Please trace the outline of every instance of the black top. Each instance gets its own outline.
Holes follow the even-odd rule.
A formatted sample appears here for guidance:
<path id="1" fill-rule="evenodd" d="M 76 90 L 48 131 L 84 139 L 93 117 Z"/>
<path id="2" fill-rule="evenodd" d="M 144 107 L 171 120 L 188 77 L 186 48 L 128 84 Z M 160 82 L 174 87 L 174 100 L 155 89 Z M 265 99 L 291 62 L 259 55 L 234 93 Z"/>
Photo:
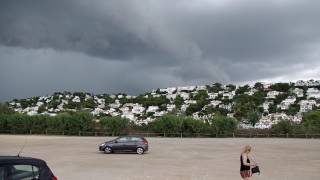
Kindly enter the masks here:
<path id="1" fill-rule="evenodd" d="M 248 166 L 244 165 L 242 155 L 240 157 L 241 166 L 240 167 L 240 171 L 250 170 L 250 166 Z M 248 157 L 247 159 L 247 163 L 250 163 L 250 161 Z"/>

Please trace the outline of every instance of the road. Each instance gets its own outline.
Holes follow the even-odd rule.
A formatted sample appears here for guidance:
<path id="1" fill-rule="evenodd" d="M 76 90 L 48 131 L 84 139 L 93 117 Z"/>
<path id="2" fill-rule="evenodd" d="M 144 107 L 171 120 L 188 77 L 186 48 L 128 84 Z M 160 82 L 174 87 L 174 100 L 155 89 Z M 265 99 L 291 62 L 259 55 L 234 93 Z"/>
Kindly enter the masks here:
<path id="1" fill-rule="evenodd" d="M 22 145 L 27 142 L 21 155 L 40 158 L 45 160 L 59 180 L 98 180 L 102 179 L 115 180 L 210 180 L 214 179 L 225 180 L 232 180 L 241 179 L 239 173 L 239 158 L 242 147 L 247 144 L 252 145 L 253 149 L 252 154 L 261 167 L 262 175 L 254 175 L 253 180 L 320 180 L 320 139 L 289 139 L 267 138 L 204 138 L 147 138 L 149 142 L 150 151 L 144 155 L 130 154 L 105 154 L 98 152 L 97 147 L 103 141 L 112 139 L 112 137 L 78 137 L 56 136 L 31 136 L 9 135 L 0 135 L 0 155 L 16 155 Z"/>

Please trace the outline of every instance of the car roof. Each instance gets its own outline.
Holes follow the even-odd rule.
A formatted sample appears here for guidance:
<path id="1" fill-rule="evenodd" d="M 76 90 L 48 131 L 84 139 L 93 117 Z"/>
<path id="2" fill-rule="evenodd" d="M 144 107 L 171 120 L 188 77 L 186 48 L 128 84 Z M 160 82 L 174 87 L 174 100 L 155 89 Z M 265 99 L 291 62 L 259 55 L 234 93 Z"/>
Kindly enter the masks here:
<path id="1" fill-rule="evenodd" d="M 137 135 L 128 135 L 124 136 L 119 136 L 120 138 L 123 137 L 131 137 L 144 138 L 143 136 Z"/>
<path id="2" fill-rule="evenodd" d="M 13 156 L 0 156 L 0 163 L 17 163 L 24 162 L 33 163 L 42 164 L 46 164 L 45 161 L 44 161 L 40 159 L 29 157 Z"/>

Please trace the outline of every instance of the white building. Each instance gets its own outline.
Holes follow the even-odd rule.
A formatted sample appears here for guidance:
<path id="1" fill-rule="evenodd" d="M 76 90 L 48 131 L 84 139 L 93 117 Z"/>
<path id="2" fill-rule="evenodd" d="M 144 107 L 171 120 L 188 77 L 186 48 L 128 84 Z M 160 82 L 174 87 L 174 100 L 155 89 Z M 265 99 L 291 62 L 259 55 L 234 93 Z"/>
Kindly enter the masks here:
<path id="1" fill-rule="evenodd" d="M 291 120 L 291 117 L 290 117 L 284 113 L 271 113 L 273 114 L 269 114 L 266 116 L 261 117 L 261 119 L 256 123 L 255 128 L 264 129 L 273 127 L 271 126 L 275 124 L 276 124 L 283 120 Z"/>
<path id="2" fill-rule="evenodd" d="M 271 99 L 275 99 L 276 97 L 277 96 L 281 93 L 277 91 L 270 91 L 267 93 L 267 97 L 265 98 Z"/>
<path id="3" fill-rule="evenodd" d="M 261 118 L 255 125 L 254 128 L 263 129 L 267 129 L 271 128 L 272 124 L 271 120 L 266 117 Z"/>
<path id="4" fill-rule="evenodd" d="M 246 94 L 250 96 L 252 96 L 255 92 L 256 94 L 257 90 L 253 88 L 251 89 L 249 90 L 251 91 L 245 92 L 243 93 Z"/>
<path id="5" fill-rule="evenodd" d="M 196 112 L 192 114 L 193 118 L 199 120 L 202 118 L 199 116 L 199 112 Z"/>
<path id="6" fill-rule="evenodd" d="M 198 91 L 203 90 L 207 90 L 206 86 L 197 86 L 196 89 Z"/>
<path id="7" fill-rule="evenodd" d="M 169 94 L 173 94 L 177 89 L 176 87 L 172 87 L 168 88 L 160 89 L 160 92 Z"/>
<path id="8" fill-rule="evenodd" d="M 185 100 L 184 103 L 187 104 L 196 104 L 198 102 L 195 100 Z"/>
<path id="9" fill-rule="evenodd" d="M 307 95 L 308 99 L 313 98 L 320 99 L 320 90 L 315 88 L 308 88 L 307 93 Z"/>
<path id="10" fill-rule="evenodd" d="M 179 87 L 178 86 L 177 91 L 181 92 L 179 91 L 194 91 L 196 87 L 197 86 L 185 86 L 183 87 Z"/>
<path id="11" fill-rule="evenodd" d="M 307 83 L 309 87 L 311 87 L 320 86 L 320 81 L 311 80 L 310 79 Z"/>
<path id="12" fill-rule="evenodd" d="M 296 87 L 293 91 L 294 95 L 295 93 L 297 97 L 303 97 L 304 96 L 303 89 L 297 88 Z"/>
<path id="13" fill-rule="evenodd" d="M 86 101 L 91 98 L 91 96 L 87 94 L 85 94 L 85 101 Z M 61 95 L 58 97 L 61 98 L 60 96 L 63 96 Z"/>
<path id="14" fill-rule="evenodd" d="M 123 113 L 131 111 L 129 110 L 131 109 L 127 106 L 124 106 L 119 109 L 123 112 Z"/>
<path id="15" fill-rule="evenodd" d="M 228 99 L 233 99 L 233 98 L 235 95 L 235 91 L 230 91 L 232 92 L 227 92 L 223 93 L 223 98 Z"/>
<path id="16" fill-rule="evenodd" d="M 210 101 L 210 104 L 214 107 L 219 106 L 217 105 L 221 104 L 221 101 L 217 100 L 212 100 L 214 101 Z"/>
<path id="17" fill-rule="evenodd" d="M 216 96 L 217 98 L 219 94 L 217 93 L 208 93 L 208 95 L 209 97 L 207 98 L 211 100 L 216 98 Z"/>
<path id="18" fill-rule="evenodd" d="M 159 107 L 157 106 L 149 106 L 146 112 L 148 113 L 149 112 L 155 112 L 159 110 Z"/>
<path id="19" fill-rule="evenodd" d="M 134 121 L 138 118 L 134 116 L 135 115 L 130 112 L 125 112 L 127 113 L 123 113 L 121 116 L 122 118 L 126 118 L 132 121 Z"/>
<path id="20" fill-rule="evenodd" d="M 95 108 L 92 112 L 91 110 L 91 115 L 92 113 L 95 117 L 95 115 L 99 115 L 101 113 L 107 114 L 106 113 L 103 109 L 97 108 Z"/>
<path id="21" fill-rule="evenodd" d="M 262 106 L 264 110 L 264 112 L 269 112 L 269 108 L 272 103 L 273 105 L 273 102 L 267 102 L 269 101 L 265 102 L 262 104 Z"/>
<path id="22" fill-rule="evenodd" d="M 174 104 L 167 104 L 167 110 L 168 112 L 172 112 L 176 107 L 176 105 Z"/>
<path id="23" fill-rule="evenodd" d="M 73 102 L 80 103 L 81 101 L 79 96 L 75 96 L 72 100 Z"/>
<path id="24" fill-rule="evenodd" d="M 160 117 L 164 115 L 166 113 L 163 111 L 159 111 L 161 112 L 155 112 L 153 115 L 153 116 L 158 117 Z"/>
<path id="25" fill-rule="evenodd" d="M 177 95 L 178 94 L 168 94 L 167 93 L 166 98 L 170 100 L 175 100 Z"/>
<path id="26" fill-rule="evenodd" d="M 220 103 L 219 108 L 225 109 L 229 111 L 233 110 L 232 109 L 232 104 L 230 103 L 228 104 L 221 104 Z"/>
<path id="27" fill-rule="evenodd" d="M 190 106 L 186 104 L 183 104 L 181 107 L 181 111 L 183 112 L 187 111 L 185 110 Z"/>
<path id="28" fill-rule="evenodd" d="M 151 122 L 155 120 L 154 119 L 150 117 L 145 118 L 147 119 L 140 119 L 134 122 L 138 125 L 146 124 L 146 125 Z"/>
<path id="29" fill-rule="evenodd" d="M 270 83 L 262 83 L 263 85 L 264 90 L 268 90 L 269 88 L 272 84 Z"/>
<path id="30" fill-rule="evenodd" d="M 119 100 L 115 100 L 115 102 L 110 104 L 109 105 L 110 108 L 115 108 L 115 109 L 120 107 L 121 105 Z"/>
<path id="31" fill-rule="evenodd" d="M 161 97 L 161 95 L 159 94 L 155 94 L 153 95 L 152 96 L 152 97 L 157 98 Z"/>
<path id="32" fill-rule="evenodd" d="M 316 101 L 314 100 L 302 100 L 299 102 L 300 106 L 300 112 L 305 112 L 309 111 L 313 109 L 313 105 L 314 106 L 316 105 Z"/>
<path id="33" fill-rule="evenodd" d="M 132 113 L 137 114 L 142 114 L 145 110 L 146 109 L 142 106 L 138 104 L 135 104 L 132 109 Z"/>
<path id="34" fill-rule="evenodd" d="M 179 93 L 179 94 L 184 100 L 188 100 L 190 97 L 189 93 L 181 92 L 183 93 Z"/>
<path id="35" fill-rule="evenodd" d="M 296 82 L 295 85 L 297 87 L 299 87 L 307 85 L 307 83 L 306 83 L 302 80 L 300 80 Z"/>
<path id="36" fill-rule="evenodd" d="M 285 110 L 289 109 L 289 106 L 293 104 L 294 104 L 294 103 L 296 100 L 296 98 L 292 96 L 288 96 L 290 97 L 286 97 L 288 98 L 284 100 L 278 105 L 278 108 L 282 109 L 280 110 Z"/>

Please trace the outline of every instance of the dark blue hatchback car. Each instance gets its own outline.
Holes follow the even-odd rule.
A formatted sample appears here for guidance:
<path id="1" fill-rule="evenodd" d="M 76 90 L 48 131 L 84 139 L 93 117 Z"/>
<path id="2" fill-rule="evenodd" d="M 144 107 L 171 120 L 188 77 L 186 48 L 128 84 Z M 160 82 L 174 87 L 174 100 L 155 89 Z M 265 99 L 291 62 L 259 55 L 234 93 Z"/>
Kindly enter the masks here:
<path id="1" fill-rule="evenodd" d="M 147 151 L 148 151 L 148 142 L 144 137 L 138 136 L 122 136 L 110 141 L 107 141 L 99 145 L 99 150 L 102 151 L 103 151 L 108 154 L 110 153 L 117 152 L 135 152 L 138 154 L 142 154 Z"/>

